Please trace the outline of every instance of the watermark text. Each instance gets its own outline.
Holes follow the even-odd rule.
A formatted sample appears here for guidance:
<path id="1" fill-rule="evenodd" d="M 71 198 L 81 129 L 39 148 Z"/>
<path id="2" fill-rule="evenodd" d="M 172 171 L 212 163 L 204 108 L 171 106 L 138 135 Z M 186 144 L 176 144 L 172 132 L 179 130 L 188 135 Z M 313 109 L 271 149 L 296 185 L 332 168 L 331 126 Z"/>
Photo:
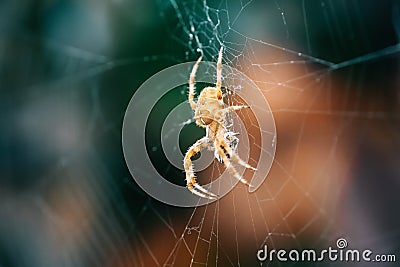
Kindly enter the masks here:
<path id="1" fill-rule="evenodd" d="M 297 249 L 287 250 L 281 249 L 277 250 L 275 249 L 269 250 L 267 245 L 257 251 L 257 259 L 262 262 L 267 261 L 278 261 L 283 262 L 290 261 L 294 262 L 303 261 L 313 262 L 322 261 L 358 262 L 362 261 L 367 262 L 396 262 L 396 254 L 375 254 L 369 249 L 362 250 L 356 249 L 347 249 L 348 244 L 346 239 L 342 238 L 339 238 L 336 243 L 336 248 L 330 247 L 318 251 L 314 249 L 310 249 L 296 250 Z"/>

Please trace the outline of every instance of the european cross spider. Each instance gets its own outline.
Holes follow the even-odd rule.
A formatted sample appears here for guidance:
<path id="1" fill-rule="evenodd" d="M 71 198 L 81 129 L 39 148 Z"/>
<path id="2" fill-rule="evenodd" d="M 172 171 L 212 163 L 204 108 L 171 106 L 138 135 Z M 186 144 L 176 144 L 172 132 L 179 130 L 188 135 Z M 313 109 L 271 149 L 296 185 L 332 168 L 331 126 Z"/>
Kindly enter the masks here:
<path id="1" fill-rule="evenodd" d="M 250 169 L 257 170 L 242 160 L 235 152 L 238 141 L 236 134 L 227 130 L 227 123 L 226 116 L 229 112 L 249 107 L 244 105 L 225 106 L 221 89 L 222 69 L 222 57 L 223 47 L 220 48 L 217 64 L 217 79 L 215 87 L 207 87 L 202 90 L 196 103 L 194 100 L 195 90 L 195 75 L 202 58 L 201 56 L 194 65 L 190 75 L 189 84 L 189 103 L 194 112 L 194 118 L 197 125 L 206 129 L 206 135 L 194 143 L 188 150 L 184 158 L 184 166 L 186 174 L 186 180 L 188 189 L 193 193 L 201 197 L 211 199 L 218 199 L 217 195 L 210 192 L 198 184 L 195 177 L 192 161 L 192 157 L 203 149 L 207 148 L 214 151 L 216 158 L 221 162 L 223 162 L 228 171 L 237 179 L 250 187 L 250 183 L 239 174 L 231 163 L 231 161 Z"/>

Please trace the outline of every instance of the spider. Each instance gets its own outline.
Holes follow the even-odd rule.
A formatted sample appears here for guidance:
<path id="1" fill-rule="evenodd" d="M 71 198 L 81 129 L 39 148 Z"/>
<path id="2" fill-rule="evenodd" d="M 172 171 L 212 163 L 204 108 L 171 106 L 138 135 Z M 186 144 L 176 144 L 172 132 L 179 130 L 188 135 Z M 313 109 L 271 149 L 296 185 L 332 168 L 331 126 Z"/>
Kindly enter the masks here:
<path id="1" fill-rule="evenodd" d="M 210 192 L 197 183 L 191 158 L 202 150 L 206 148 L 214 151 L 215 156 L 220 162 L 224 164 L 227 170 L 237 179 L 244 184 L 250 186 L 249 182 L 239 174 L 231 163 L 231 161 L 255 171 L 256 169 L 245 162 L 236 154 L 236 150 L 239 139 L 235 136 L 238 134 L 227 130 L 227 122 L 226 117 L 228 113 L 234 111 L 250 107 L 242 105 L 225 106 L 221 89 L 222 81 L 222 57 L 223 47 L 220 48 L 217 64 L 217 79 L 215 87 L 207 87 L 202 90 L 196 102 L 194 101 L 195 91 L 195 77 L 199 64 L 202 59 L 202 55 L 196 62 L 191 72 L 189 80 L 189 103 L 194 113 L 194 117 L 196 124 L 200 127 L 206 128 L 206 135 L 202 138 L 196 141 L 188 150 L 184 158 L 184 167 L 186 175 L 187 188 L 194 194 L 204 198 L 213 199 L 217 199 L 218 196 Z"/>

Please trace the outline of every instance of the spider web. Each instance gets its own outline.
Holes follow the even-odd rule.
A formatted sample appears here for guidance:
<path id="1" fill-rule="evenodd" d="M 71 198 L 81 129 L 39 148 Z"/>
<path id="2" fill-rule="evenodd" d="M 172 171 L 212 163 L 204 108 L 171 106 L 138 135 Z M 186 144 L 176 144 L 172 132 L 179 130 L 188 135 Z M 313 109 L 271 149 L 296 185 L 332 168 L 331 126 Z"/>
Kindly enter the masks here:
<path id="1" fill-rule="evenodd" d="M 200 53 L 208 60 L 215 61 L 220 47 L 224 47 L 224 63 L 233 66 L 251 77 L 270 102 L 276 120 L 278 135 L 277 152 L 271 172 L 261 188 L 253 194 L 249 194 L 244 186 L 240 185 L 225 198 L 204 208 L 196 208 L 187 220 L 184 228 L 176 238 L 174 245 L 161 265 L 172 265 L 188 264 L 192 266 L 211 265 L 252 265 L 257 262 L 255 252 L 266 244 L 273 248 L 323 248 L 333 244 L 338 237 L 345 236 L 358 246 L 395 247 L 392 238 L 383 238 L 381 233 L 366 235 L 361 232 L 351 232 L 357 222 L 354 218 L 349 222 L 342 223 L 344 197 L 352 198 L 343 193 L 352 176 L 358 177 L 351 170 L 358 137 L 348 135 L 350 130 L 361 122 L 367 124 L 359 127 L 374 127 L 383 121 L 398 120 L 398 113 L 381 104 L 362 103 L 363 95 L 369 92 L 366 76 L 376 64 L 398 60 L 399 46 L 397 36 L 378 45 L 369 41 L 365 18 L 361 17 L 362 7 L 357 5 L 350 7 L 323 1 L 316 3 L 302 2 L 296 5 L 281 1 L 262 3 L 255 1 L 222 2 L 197 1 L 170 1 L 170 5 L 165 10 L 173 9 L 167 16 L 175 16 L 178 22 L 176 28 L 171 29 L 177 41 L 186 47 L 186 56 L 189 60 Z M 214 164 L 211 171 L 199 175 L 201 181 L 221 174 L 222 170 Z M 257 145 L 257 131 L 251 130 L 249 134 L 253 149 L 267 149 Z M 248 114 L 240 114 L 251 128 L 259 126 L 248 118 Z M 344 8 L 350 8 L 349 13 L 356 14 L 357 24 L 349 18 Z M 250 163 L 258 163 L 257 152 L 251 154 Z M 228 88 L 240 88 L 240 84 L 224 84 Z M 393 11 L 393 27 L 399 19 Z M 326 30 L 325 40 L 317 35 Z M 266 266 L 280 263 L 266 262 Z M 337 79 L 345 79 L 338 85 Z M 355 146 L 350 149 L 348 142 Z M 345 31 L 341 26 L 348 27 Z"/>
<path id="2" fill-rule="evenodd" d="M 3 34 L 1 53 L 2 82 L 10 89 L 3 94 L 1 102 L 5 121 L 17 121 L 4 129 L 0 145 L 7 155 L 2 157 L 2 172 L 0 242 L 0 265 L 65 266 L 284 266 L 298 263 L 258 262 L 256 252 L 266 244 L 271 249 L 324 249 L 335 244 L 338 237 L 345 237 L 352 248 L 368 249 L 382 253 L 399 252 L 400 219 L 397 212 L 399 181 L 399 94 L 400 10 L 396 1 L 348 3 L 344 1 L 179 1 L 172 0 L 139 6 L 152 14 L 143 31 L 134 29 L 143 40 L 132 38 L 131 42 L 140 44 L 132 57 L 124 45 L 113 56 L 102 53 L 116 39 L 131 35 L 129 31 L 108 36 L 106 31 L 92 31 L 95 40 L 108 40 L 103 42 L 79 43 L 86 30 L 106 28 L 107 7 L 113 9 L 134 27 L 139 28 L 147 13 L 138 11 L 139 4 L 116 1 L 112 4 L 80 4 L 82 9 L 40 10 L 54 15 L 61 10 L 69 10 L 69 17 L 51 18 L 67 29 L 76 25 L 76 37 L 57 35 L 54 39 L 32 34 L 36 29 L 20 30 L 16 27 Z M 121 149 L 121 125 L 126 106 L 135 88 L 156 72 L 173 64 L 196 60 L 201 53 L 206 61 L 216 62 L 220 47 L 224 48 L 223 63 L 244 73 L 254 81 L 269 103 L 277 129 L 275 158 L 270 172 L 261 187 L 252 193 L 240 183 L 226 196 L 208 205 L 192 208 L 173 207 L 159 202 L 147 195 L 133 181 L 125 167 Z M 160 138 L 163 119 L 175 106 L 187 100 L 187 87 L 183 86 L 163 98 L 151 115 L 146 131 L 147 152 L 159 173 L 172 182 L 184 186 L 184 172 L 170 164 L 163 154 Z M 245 124 L 240 126 L 233 115 L 229 119 L 233 133 L 247 128 L 249 146 L 238 147 L 249 151 L 249 164 L 259 165 L 260 154 L 268 149 L 260 145 L 260 126 L 251 110 L 236 112 Z M 205 133 L 191 122 L 182 119 L 176 122 L 176 128 L 184 125 L 176 150 L 183 152 Z M 240 98 L 241 83 L 227 84 L 236 77 L 223 70 L 224 94 L 227 104 L 246 104 L 246 97 Z M 196 174 L 201 185 L 218 178 L 226 169 L 215 160 L 211 165 Z M 155 36 L 147 37 L 155 28 L 162 32 L 163 45 Z M 43 23 L 49 34 L 56 23 Z M 14 10 L 19 4 L 8 4 L 4 10 Z M 144 57 L 140 50 L 146 48 L 152 52 Z M 244 177 L 251 181 L 252 173 L 246 170 Z M 17 51 L 20 57 L 16 60 L 9 51 Z M 196 85 L 197 93 L 207 84 Z M 215 69 L 208 69 L 209 74 L 215 77 Z M 315 264 L 328 267 L 329 261 Z M 18 103 L 18 112 L 13 107 L 13 103 Z M 17 73 L 21 79 L 10 78 Z M 238 136 L 242 145 L 244 136 Z"/>

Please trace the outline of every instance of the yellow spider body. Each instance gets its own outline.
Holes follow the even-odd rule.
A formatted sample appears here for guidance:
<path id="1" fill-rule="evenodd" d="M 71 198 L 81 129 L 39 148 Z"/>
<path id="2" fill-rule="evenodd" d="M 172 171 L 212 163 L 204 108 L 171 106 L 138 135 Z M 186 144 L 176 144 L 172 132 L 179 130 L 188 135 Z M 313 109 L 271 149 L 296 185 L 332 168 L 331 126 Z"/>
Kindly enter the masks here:
<path id="1" fill-rule="evenodd" d="M 249 184 L 236 170 L 231 163 L 231 161 L 250 169 L 257 170 L 245 162 L 237 155 L 235 150 L 238 142 L 236 134 L 227 130 L 226 119 L 227 113 L 244 108 L 249 106 L 225 106 L 221 89 L 222 71 L 222 53 L 223 49 L 221 47 L 217 63 L 217 81 L 215 87 L 207 87 L 202 90 L 196 103 L 194 100 L 194 88 L 195 76 L 197 69 L 202 57 L 200 57 L 194 66 L 190 75 L 189 84 L 189 103 L 194 112 L 194 118 L 197 125 L 206 129 L 206 136 L 200 139 L 189 148 L 184 158 L 184 166 L 186 174 L 186 180 L 188 189 L 193 193 L 201 197 L 212 199 L 216 199 L 218 196 L 205 189 L 197 183 L 194 173 L 192 161 L 192 157 L 205 148 L 214 150 L 215 156 L 219 161 L 224 163 L 225 166 L 236 179 L 249 186 Z"/>
<path id="2" fill-rule="evenodd" d="M 201 127 L 205 127 L 214 121 L 221 121 L 222 111 L 224 107 L 224 103 L 222 98 L 222 94 L 221 90 L 216 88 L 210 87 L 205 87 L 201 92 L 197 102 L 197 107 L 195 110 L 195 114 L 194 118 L 196 119 L 196 124 Z"/>

